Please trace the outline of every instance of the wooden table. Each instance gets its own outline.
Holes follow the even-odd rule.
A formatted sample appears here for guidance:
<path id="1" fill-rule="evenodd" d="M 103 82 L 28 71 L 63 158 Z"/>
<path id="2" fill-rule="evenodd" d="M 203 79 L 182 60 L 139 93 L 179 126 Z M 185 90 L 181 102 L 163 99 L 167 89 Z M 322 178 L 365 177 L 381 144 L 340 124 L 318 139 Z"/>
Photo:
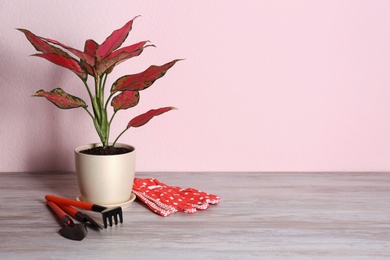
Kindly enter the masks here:
<path id="1" fill-rule="evenodd" d="M 71 198 L 78 195 L 77 183 L 74 173 L 0 173 L 0 259 L 260 259 L 319 259 L 332 259 L 336 258 L 355 259 L 390 259 L 390 173 L 138 173 L 138 178 L 154 177 L 165 183 L 184 187 L 192 187 L 222 196 L 220 204 L 194 214 L 177 213 L 165 218 L 153 213 L 137 200 L 124 213 L 124 223 L 101 231 L 89 230 L 86 238 L 81 241 L 66 240 L 57 233 L 60 228 L 59 224 L 45 204 L 44 195 L 48 193 Z"/>

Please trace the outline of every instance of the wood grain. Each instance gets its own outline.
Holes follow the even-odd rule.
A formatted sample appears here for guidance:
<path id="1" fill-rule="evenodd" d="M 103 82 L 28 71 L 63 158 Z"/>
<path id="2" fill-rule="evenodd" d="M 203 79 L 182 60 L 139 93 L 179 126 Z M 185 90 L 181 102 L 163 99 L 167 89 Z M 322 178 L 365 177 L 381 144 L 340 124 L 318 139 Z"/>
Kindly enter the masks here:
<path id="1" fill-rule="evenodd" d="M 44 203 L 44 194 L 52 194 L 72 198 L 78 195 L 75 173 L 0 173 L 0 259 L 183 259 L 340 259 L 390 259 L 390 173 L 138 173 L 138 178 L 155 177 L 164 183 L 184 187 L 192 187 L 221 196 L 220 204 L 194 214 L 177 213 L 165 218 L 153 213 L 137 200 L 124 213 L 124 224 L 101 231 L 89 230 L 86 238 L 82 242 L 68 240 L 57 234 L 60 226 L 56 219 Z M 101 221 L 99 214 L 92 214 L 97 219 Z"/>

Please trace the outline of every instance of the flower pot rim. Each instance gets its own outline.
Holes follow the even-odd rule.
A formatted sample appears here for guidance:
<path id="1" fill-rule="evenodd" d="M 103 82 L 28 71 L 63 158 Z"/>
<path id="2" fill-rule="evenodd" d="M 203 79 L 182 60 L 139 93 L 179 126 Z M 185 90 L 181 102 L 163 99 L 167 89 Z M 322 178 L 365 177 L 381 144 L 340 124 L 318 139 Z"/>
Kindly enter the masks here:
<path id="1" fill-rule="evenodd" d="M 125 147 L 131 149 L 131 151 L 127 153 L 112 155 L 97 155 L 81 153 L 80 151 L 91 148 L 103 146 L 102 145 L 101 143 L 88 143 L 90 144 L 86 144 L 76 147 L 74 150 L 75 153 L 82 156 L 101 156 L 105 157 L 116 156 L 124 156 L 135 152 L 135 147 L 131 145 L 123 143 L 117 143 L 116 142 L 115 147 Z M 110 144 L 111 146 L 111 143 Z"/>

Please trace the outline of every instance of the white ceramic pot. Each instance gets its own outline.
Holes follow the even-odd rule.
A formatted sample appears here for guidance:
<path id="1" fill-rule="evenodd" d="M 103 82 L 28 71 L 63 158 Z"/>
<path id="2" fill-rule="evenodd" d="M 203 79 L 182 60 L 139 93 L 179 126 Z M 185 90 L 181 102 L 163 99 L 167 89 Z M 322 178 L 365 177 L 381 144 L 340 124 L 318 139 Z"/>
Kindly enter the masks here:
<path id="1" fill-rule="evenodd" d="M 106 206 L 124 204 L 132 200 L 132 189 L 135 173 L 135 148 L 129 145 L 123 144 L 116 144 L 117 147 L 125 147 L 131 149 L 132 152 L 116 155 L 92 155 L 80 153 L 83 150 L 99 146 L 101 144 L 89 144 L 75 148 L 75 154 L 76 172 L 80 193 L 79 200 Z"/>

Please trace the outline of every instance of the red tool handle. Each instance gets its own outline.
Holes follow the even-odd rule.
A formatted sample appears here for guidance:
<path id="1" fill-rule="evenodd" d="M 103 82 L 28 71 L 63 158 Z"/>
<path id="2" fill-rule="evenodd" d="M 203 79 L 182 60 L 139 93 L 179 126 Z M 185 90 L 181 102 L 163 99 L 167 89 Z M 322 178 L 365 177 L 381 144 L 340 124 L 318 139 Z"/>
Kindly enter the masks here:
<path id="1" fill-rule="evenodd" d="M 73 221 L 67 216 L 66 212 L 63 211 L 57 204 L 52 201 L 47 200 L 46 202 L 50 207 L 57 215 L 61 221 L 65 224 L 69 226 L 71 226 L 73 225 Z"/>
<path id="2" fill-rule="evenodd" d="M 64 211 L 70 215 L 75 218 L 77 218 L 76 214 L 79 212 L 78 210 L 68 205 L 63 204 L 62 203 L 59 207 L 64 210 Z"/>
<path id="3" fill-rule="evenodd" d="M 59 204 L 64 205 L 70 205 L 79 208 L 87 210 L 92 210 L 93 204 L 87 202 L 83 202 L 75 200 L 67 199 L 68 198 L 63 198 L 52 195 L 47 195 L 45 196 L 46 200 L 52 201 Z"/>
<path id="4" fill-rule="evenodd" d="M 62 218 L 67 215 L 60 207 L 53 202 L 48 200 L 46 201 L 47 203 L 50 207 L 57 215 L 60 218 Z"/>

